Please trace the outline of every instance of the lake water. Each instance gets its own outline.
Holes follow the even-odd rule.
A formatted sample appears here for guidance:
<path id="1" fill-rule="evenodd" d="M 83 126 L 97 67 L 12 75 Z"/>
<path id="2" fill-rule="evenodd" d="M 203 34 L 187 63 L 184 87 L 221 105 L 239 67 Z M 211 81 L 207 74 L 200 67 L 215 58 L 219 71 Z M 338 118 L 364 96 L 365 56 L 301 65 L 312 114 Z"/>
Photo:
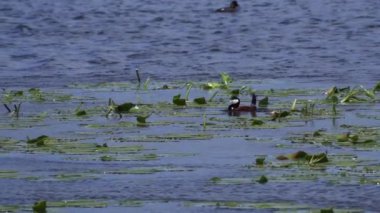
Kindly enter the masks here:
<path id="1" fill-rule="evenodd" d="M 17 205 L 17 211 L 30 211 L 32 203 L 39 199 L 48 200 L 49 210 L 56 212 L 211 212 L 250 211 L 271 212 L 275 210 L 312 211 L 327 208 L 378 212 L 380 170 L 379 93 L 374 94 L 375 98 L 362 95 L 364 102 L 337 104 L 338 115 L 332 115 L 331 104 L 325 102 L 324 90 L 332 86 L 351 86 L 362 85 L 370 90 L 380 79 L 380 0 L 332 0 L 240 0 L 240 11 L 230 14 L 214 13 L 215 9 L 228 5 L 229 1 L 159 0 L 58 0 L 2 0 L 0 4 L 0 83 L 2 101 L 10 106 L 22 102 L 20 117 L 10 116 L 3 107 L 0 116 L 0 212 Z M 230 90 L 203 90 L 201 83 L 219 80 L 221 72 L 227 72 L 234 80 L 230 89 L 239 89 L 242 85 L 256 89 L 260 100 L 268 94 L 270 110 L 288 110 L 294 99 L 298 99 L 298 109 L 314 101 L 318 114 L 304 117 L 298 111 L 281 122 L 271 121 L 266 109 L 257 112 L 257 118 L 265 121 L 264 127 L 253 127 L 251 115 L 229 116 L 225 111 L 230 95 Z M 109 97 L 120 104 L 130 100 L 151 113 L 146 125 L 137 124 L 136 117 L 139 113 L 125 113 L 123 118 L 106 117 Z M 278 160 L 276 156 L 294 153 L 299 150 L 311 153 L 327 153 L 330 162 L 321 166 L 290 162 L 289 166 Z M 93 207 L 104 201 L 109 205 L 107 209 L 79 208 L 82 204 L 55 209 L 52 201 L 90 200 L 86 207 Z M 174 95 L 187 93 L 183 82 L 194 82 L 187 107 L 174 106 L 171 99 Z M 359 135 L 359 143 L 338 143 L 335 136 L 348 132 Z M 27 143 L 27 137 L 34 138 L 46 134 L 52 139 L 41 147 Z M 205 106 L 195 105 L 191 100 L 198 97 L 212 97 L 218 91 L 214 99 Z M 136 85 L 136 67 L 144 80 L 150 78 L 146 89 Z M 299 141 L 318 130 L 327 140 L 311 138 L 317 142 Z M 265 156 L 265 167 L 256 166 L 254 159 Z M 256 181 L 263 175 L 269 177 L 268 184 L 260 184 Z M 81 108 L 88 113 L 83 117 L 75 115 Z M 240 95 L 245 104 L 250 102 L 248 95 Z M 129 147 L 138 149 L 132 152 L 124 151 Z M 29 91 L 33 86 L 42 89 Z"/>
<path id="2" fill-rule="evenodd" d="M 311 1 L 289 0 L 273 0 L 240 1 L 241 9 L 237 14 L 220 14 L 212 12 L 217 8 L 228 5 L 229 1 L 157 0 L 93 0 L 89 1 L 71 0 L 52 1 L 46 0 L 16 0 L 0 2 L 0 87 L 22 86 L 31 87 L 60 87 L 75 82 L 102 82 L 135 80 L 135 69 L 140 68 L 142 75 L 156 81 L 189 80 L 193 81 L 217 78 L 220 72 L 227 72 L 237 79 L 279 79 L 291 82 L 325 82 L 349 84 L 369 84 L 380 80 L 379 70 L 380 60 L 380 2 L 376 0 L 359 1 L 353 0 L 323 0 Z"/>

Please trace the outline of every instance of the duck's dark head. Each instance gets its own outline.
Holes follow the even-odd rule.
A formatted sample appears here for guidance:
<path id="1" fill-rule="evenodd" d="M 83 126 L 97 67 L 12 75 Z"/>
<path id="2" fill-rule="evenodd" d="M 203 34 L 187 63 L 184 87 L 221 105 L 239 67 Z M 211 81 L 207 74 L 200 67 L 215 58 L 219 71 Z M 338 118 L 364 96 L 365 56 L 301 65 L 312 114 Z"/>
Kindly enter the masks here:
<path id="1" fill-rule="evenodd" d="M 229 111 L 231 111 L 238 108 L 240 104 L 240 99 L 236 96 L 232 96 L 230 100 L 230 104 L 228 108 Z"/>
<path id="2" fill-rule="evenodd" d="M 255 94 L 253 92 L 252 95 L 251 106 L 256 106 L 257 98 Z"/>
<path id="3" fill-rule="evenodd" d="M 239 6 L 238 2 L 234 0 L 234 2 L 233 0 L 230 4 L 230 8 L 234 9 L 238 7 L 239 7 Z"/>

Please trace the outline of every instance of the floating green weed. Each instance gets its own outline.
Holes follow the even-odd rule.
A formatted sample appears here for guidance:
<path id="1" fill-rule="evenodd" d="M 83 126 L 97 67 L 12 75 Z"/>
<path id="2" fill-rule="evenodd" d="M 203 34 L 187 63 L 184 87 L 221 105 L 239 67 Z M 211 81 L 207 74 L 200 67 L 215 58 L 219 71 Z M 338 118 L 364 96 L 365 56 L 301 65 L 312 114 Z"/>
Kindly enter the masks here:
<path id="1" fill-rule="evenodd" d="M 363 87 L 364 86 L 360 86 L 358 87 L 350 88 L 350 87 L 339 89 L 337 87 L 333 87 L 329 89 L 326 93 L 326 100 L 335 102 L 336 100 L 340 98 L 340 103 L 364 102 L 368 102 L 372 101 L 377 98 L 375 94 L 376 90 L 376 85 L 373 90 L 369 90 Z"/>
<path id="2" fill-rule="evenodd" d="M 110 174 L 116 174 L 120 175 L 129 174 L 152 174 L 160 172 L 179 172 L 192 171 L 192 169 L 178 167 L 168 166 L 163 166 L 157 167 L 159 166 L 155 167 L 136 167 L 121 169 L 116 170 L 106 171 L 103 173 Z"/>
<path id="3" fill-rule="evenodd" d="M 310 165 L 312 165 L 320 163 L 324 163 L 328 162 L 327 153 L 309 154 L 303 151 L 299 151 L 288 155 L 281 155 L 276 158 L 279 160 L 290 160 L 288 159 L 295 160 L 306 160 L 306 162 Z"/>
<path id="4" fill-rule="evenodd" d="M 329 146 L 335 145 L 342 146 L 351 146 L 357 148 L 363 149 L 367 148 L 369 149 L 380 148 L 380 145 L 376 141 L 380 139 L 380 129 L 376 127 L 370 128 L 356 127 L 348 128 L 352 131 L 339 134 L 334 134 L 323 131 L 316 131 L 313 133 L 305 133 L 305 134 L 289 138 L 292 142 L 297 143 L 302 143 L 319 144 Z"/>
<path id="5" fill-rule="evenodd" d="M 125 201 L 120 201 L 119 204 L 120 206 L 129 207 L 141 207 L 145 204 L 141 201 L 137 200 L 123 200 Z"/>
<path id="6" fill-rule="evenodd" d="M 113 113 L 114 113 L 118 114 L 121 119 L 122 115 L 122 113 L 126 113 L 130 112 L 131 109 L 136 106 L 136 105 L 130 102 L 127 102 L 120 105 L 116 104 L 111 98 L 109 98 L 108 105 L 108 111 L 106 115 L 108 117 Z"/>
<path id="7" fill-rule="evenodd" d="M 63 102 L 67 101 L 72 100 L 72 96 L 68 94 L 66 94 L 55 92 L 43 92 L 41 89 L 37 88 L 32 88 L 27 91 L 20 90 L 16 91 L 9 91 L 5 90 L 3 95 L 2 98 L 2 102 L 8 104 L 12 102 L 26 102 L 26 101 L 42 103 L 40 102 Z"/>
<path id="8" fill-rule="evenodd" d="M 18 176 L 18 172 L 16 171 L 4 170 L 0 170 L 0 179 L 8 179 L 12 178 L 10 179 L 17 178 Z"/>
<path id="9" fill-rule="evenodd" d="M 62 181 L 73 181 L 89 179 L 93 179 L 96 178 L 85 174 L 77 173 L 61 173 L 63 174 L 59 174 L 54 176 L 57 180 Z"/>
<path id="10" fill-rule="evenodd" d="M 48 212 L 46 210 L 46 205 L 47 207 L 46 203 L 48 202 L 44 201 L 39 201 L 35 202 L 32 208 L 34 213 L 44 213 Z"/>
<path id="11" fill-rule="evenodd" d="M 268 178 L 267 177 L 263 175 L 263 176 L 260 177 L 257 181 L 258 183 L 263 184 L 267 183 L 268 182 Z"/>
<path id="12" fill-rule="evenodd" d="M 373 91 L 376 92 L 380 91 L 380 82 L 379 82 L 374 86 Z"/>
<path id="13" fill-rule="evenodd" d="M 53 139 L 46 135 L 42 135 L 36 138 L 32 139 L 30 139 L 28 137 L 27 142 L 28 144 L 32 144 L 38 146 L 38 147 L 43 146 L 50 144 L 53 140 Z"/>
<path id="14" fill-rule="evenodd" d="M 117 113 L 128 113 L 135 105 L 135 104 L 128 102 L 126 103 L 124 103 L 120 105 L 117 105 L 116 110 Z"/>
<path id="15" fill-rule="evenodd" d="M 281 121 L 281 119 L 286 117 L 290 115 L 290 112 L 286 111 L 274 111 L 270 114 L 272 114 L 271 117 L 272 117 L 271 120 L 274 121 Z"/>
<path id="16" fill-rule="evenodd" d="M 221 80 L 221 82 L 220 83 L 216 82 L 209 82 L 203 85 L 203 88 L 207 90 L 212 89 L 226 89 L 228 88 L 230 83 L 232 83 L 232 79 L 228 74 L 223 72 L 223 73 L 220 74 Z"/>
<path id="17" fill-rule="evenodd" d="M 246 209 L 255 210 L 265 209 L 272 210 L 278 210 L 293 211 L 309 209 L 311 208 L 305 205 L 300 205 L 292 203 L 278 202 L 279 203 L 272 202 L 274 203 L 264 202 L 250 202 L 228 201 L 187 201 L 186 204 L 187 206 L 206 207 L 212 207 L 226 209 L 239 209 L 248 210 Z"/>
<path id="18" fill-rule="evenodd" d="M 145 161 L 156 160 L 160 157 L 156 154 L 150 153 L 152 154 L 145 154 L 139 155 L 135 154 L 123 155 L 104 155 L 100 157 L 100 160 L 103 161 Z"/>
<path id="19" fill-rule="evenodd" d="M 260 126 L 264 124 L 264 121 L 256 119 L 253 119 L 252 121 L 252 125 L 255 126 Z"/>
<path id="20" fill-rule="evenodd" d="M 261 166 L 263 166 L 265 161 L 265 158 L 263 157 L 260 157 L 256 158 L 256 165 Z"/>
<path id="21" fill-rule="evenodd" d="M 8 138 L 0 138 L 0 153 L 5 153 L 19 149 L 22 147 L 22 144 L 15 140 Z"/>
<path id="22" fill-rule="evenodd" d="M 199 97 L 201 98 L 195 98 L 193 101 L 194 103 L 202 105 L 207 104 L 206 99 L 203 97 Z"/>
<path id="23" fill-rule="evenodd" d="M 186 106 L 186 99 L 182 99 L 180 94 L 179 94 L 175 96 L 174 95 L 172 100 L 173 104 L 180 106 Z"/>
<path id="24" fill-rule="evenodd" d="M 258 105 L 260 106 L 258 107 L 267 107 L 269 104 L 269 99 L 267 95 L 266 97 L 260 100 Z"/>
<path id="25" fill-rule="evenodd" d="M 146 119 L 151 115 L 139 115 L 135 117 L 137 118 L 136 119 L 139 124 L 146 124 Z"/>
<path id="26" fill-rule="evenodd" d="M 199 134 L 193 133 L 180 133 L 176 134 L 174 133 L 170 133 L 172 134 L 158 135 L 149 135 L 143 136 L 140 140 L 139 138 L 135 139 L 131 139 L 129 140 L 136 141 L 150 141 L 155 142 L 153 141 L 161 142 L 172 141 L 191 140 L 208 140 L 213 138 L 213 136 L 212 134 L 204 133 L 197 133 Z"/>
<path id="27" fill-rule="evenodd" d="M 219 177 L 213 177 L 209 180 L 214 183 L 219 183 L 222 179 Z"/>
<path id="28" fill-rule="evenodd" d="M 16 205 L 0 205 L 0 212 L 8 213 L 19 212 L 20 207 Z"/>
<path id="29" fill-rule="evenodd" d="M 94 200 L 89 200 L 83 199 L 85 200 L 73 200 L 55 201 L 49 201 L 46 205 L 50 208 L 54 207 L 55 208 L 70 208 L 68 207 L 75 208 L 104 208 L 108 206 L 108 203 L 104 201 Z"/>

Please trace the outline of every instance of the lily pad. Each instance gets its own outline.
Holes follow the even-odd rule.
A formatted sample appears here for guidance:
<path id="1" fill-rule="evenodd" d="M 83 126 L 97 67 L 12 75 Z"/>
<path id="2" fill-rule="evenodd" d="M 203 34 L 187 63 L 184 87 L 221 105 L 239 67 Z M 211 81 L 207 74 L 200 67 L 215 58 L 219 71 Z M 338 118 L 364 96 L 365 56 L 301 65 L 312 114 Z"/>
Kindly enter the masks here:
<path id="1" fill-rule="evenodd" d="M 180 106 L 185 106 L 186 104 L 186 99 L 181 99 L 181 95 L 179 94 L 175 96 L 173 96 L 173 104 Z"/>
<path id="2" fill-rule="evenodd" d="M 203 97 L 199 97 L 201 98 L 196 98 L 192 101 L 194 101 L 194 103 L 202 105 L 207 103 L 205 98 Z"/>

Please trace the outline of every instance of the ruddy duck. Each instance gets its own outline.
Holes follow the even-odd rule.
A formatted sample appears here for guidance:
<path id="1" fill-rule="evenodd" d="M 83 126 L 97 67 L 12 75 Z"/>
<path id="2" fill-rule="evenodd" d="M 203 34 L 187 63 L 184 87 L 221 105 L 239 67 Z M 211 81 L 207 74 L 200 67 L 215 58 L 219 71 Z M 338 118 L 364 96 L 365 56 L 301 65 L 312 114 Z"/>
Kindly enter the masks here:
<path id="1" fill-rule="evenodd" d="M 228 7 L 220 8 L 215 11 L 217 12 L 236 12 L 238 10 L 239 6 L 238 2 L 234 0 L 235 1 L 232 1 Z"/>
<path id="2" fill-rule="evenodd" d="M 240 99 L 236 96 L 232 96 L 230 100 L 230 104 L 231 103 L 228 107 L 228 111 L 231 112 L 255 112 L 256 110 L 256 96 L 257 95 L 253 94 L 252 95 L 251 105 L 249 106 L 240 106 Z"/>

